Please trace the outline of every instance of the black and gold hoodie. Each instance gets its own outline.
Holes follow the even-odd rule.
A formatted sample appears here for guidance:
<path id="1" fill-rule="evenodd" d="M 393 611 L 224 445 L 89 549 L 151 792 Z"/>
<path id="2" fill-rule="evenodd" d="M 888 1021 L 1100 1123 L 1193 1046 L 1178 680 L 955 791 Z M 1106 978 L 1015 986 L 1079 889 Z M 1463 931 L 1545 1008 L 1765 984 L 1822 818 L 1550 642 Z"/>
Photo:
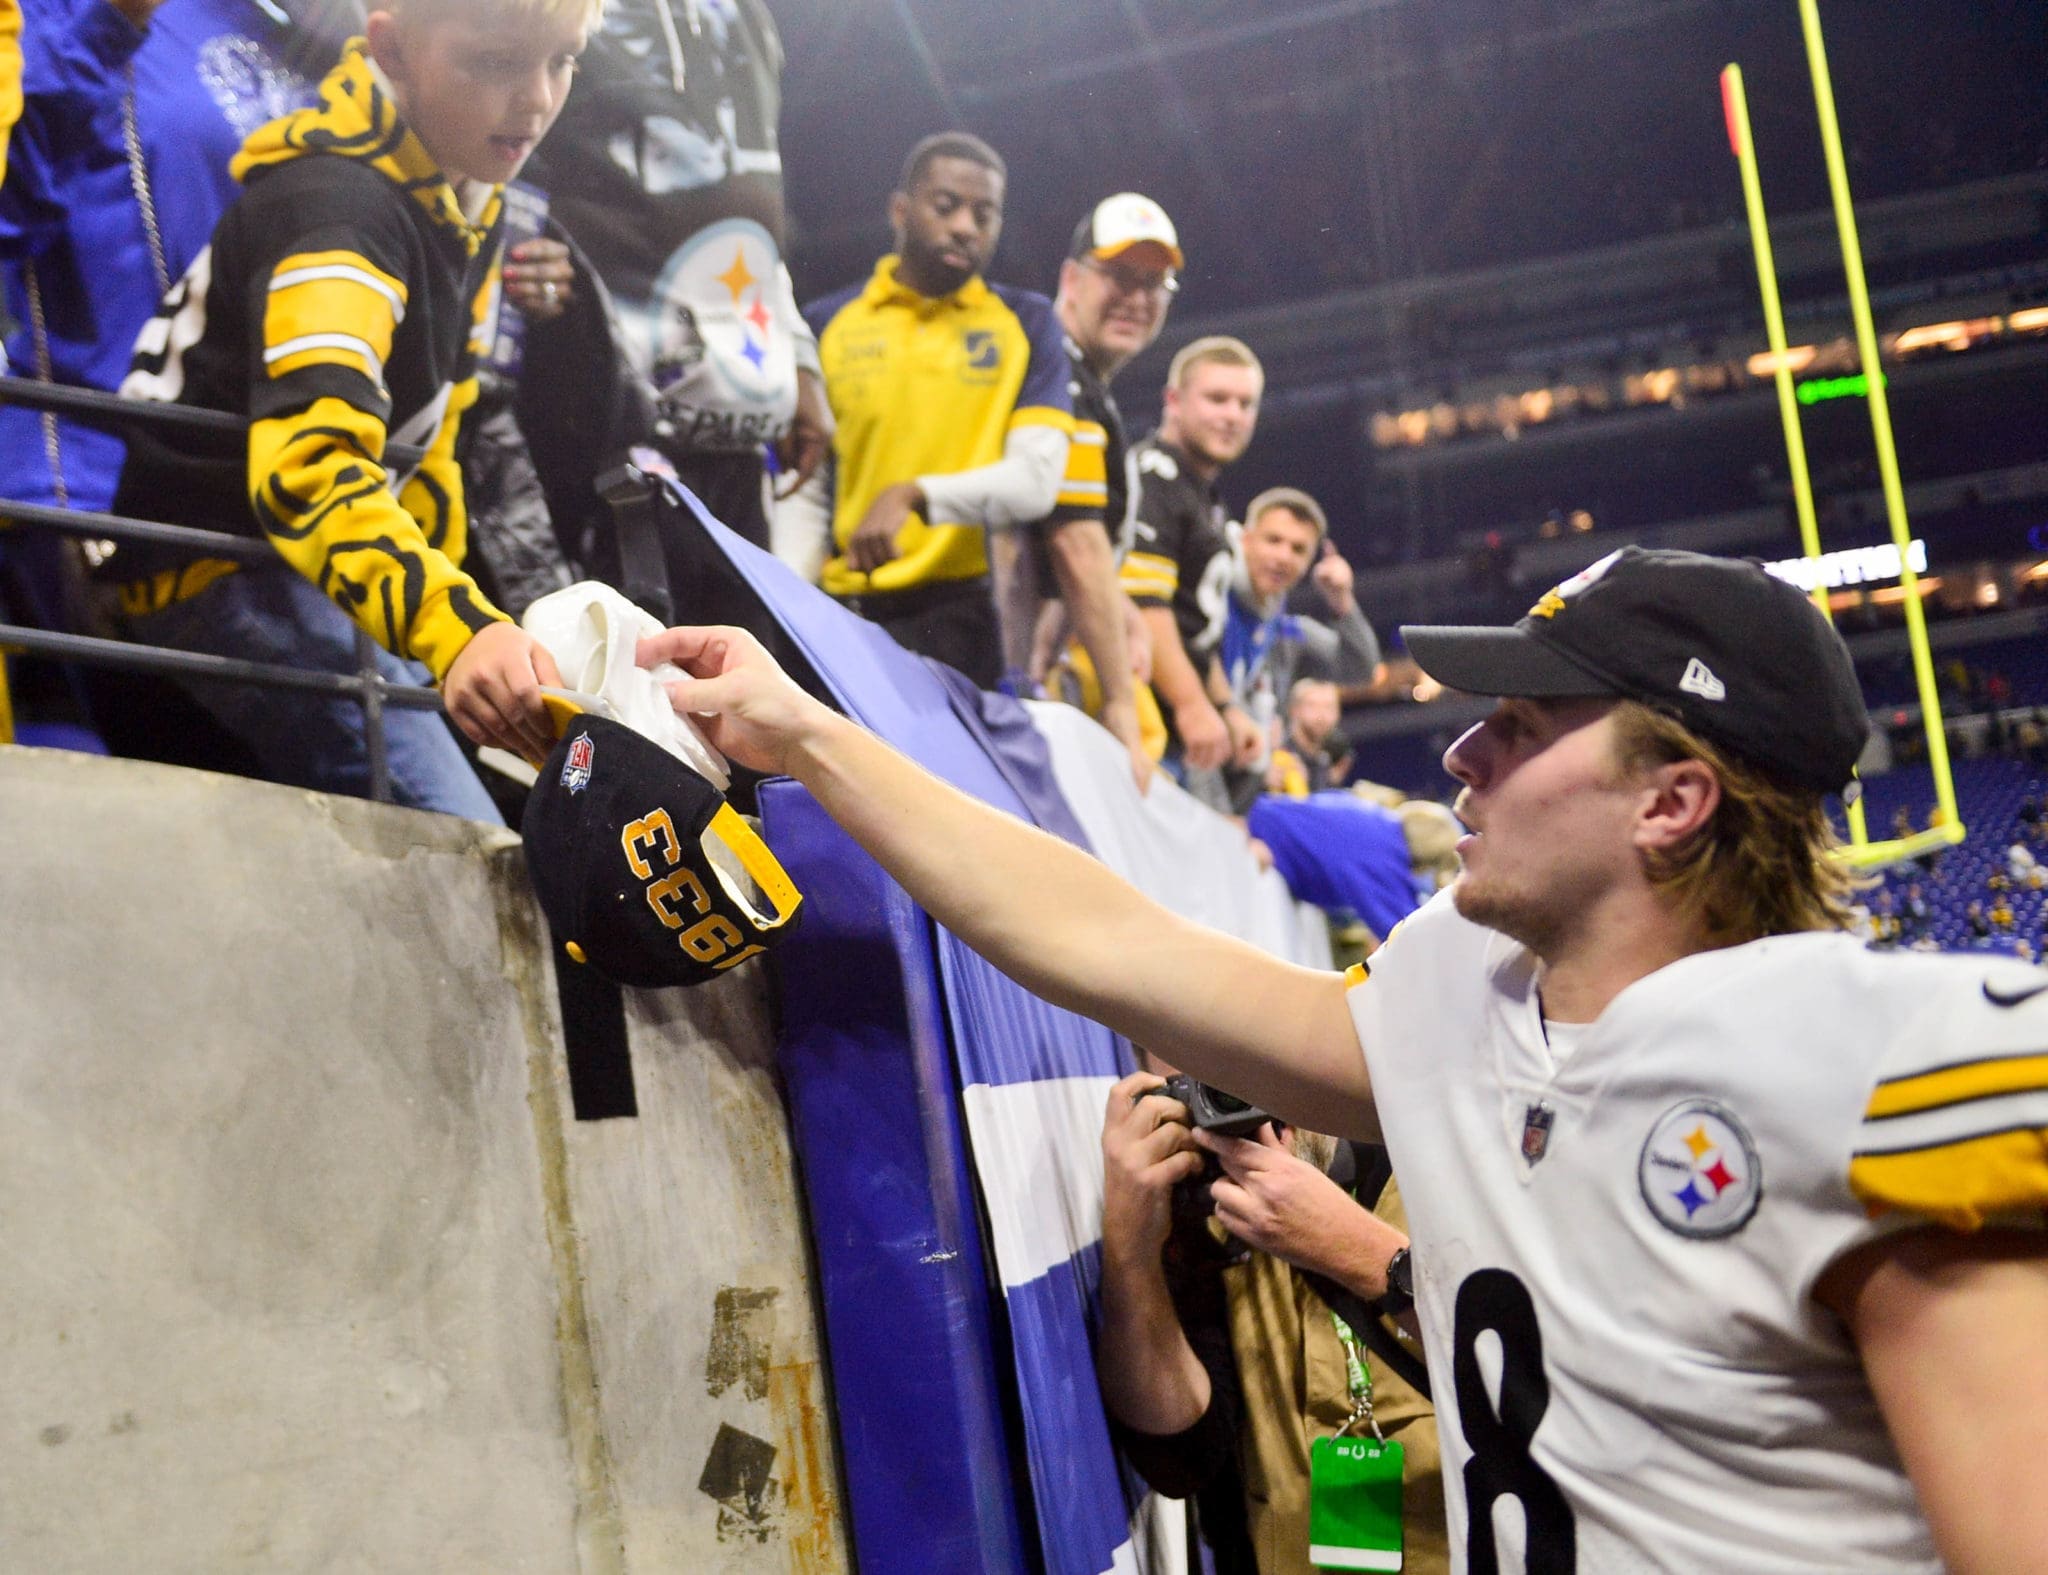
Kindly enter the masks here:
<path id="1" fill-rule="evenodd" d="M 476 363 L 496 314 L 499 190 L 479 187 L 468 208 L 397 112 L 386 83 L 356 40 L 320 85 L 318 104 L 256 130 L 231 166 L 245 190 L 140 337 L 123 395 L 223 410 L 251 418 L 247 438 L 177 432 L 136 434 L 113 508 L 129 515 L 266 537 L 293 568 L 309 577 L 388 650 L 422 661 L 439 680 L 476 631 L 503 617 L 463 570 L 467 521 L 455 445 L 463 414 L 476 401 Z M 123 546 L 105 566 L 136 614 L 194 594 L 236 567 L 221 560 L 190 561 L 148 546 Z M 410 474 L 385 462 L 386 439 L 427 450 Z"/>

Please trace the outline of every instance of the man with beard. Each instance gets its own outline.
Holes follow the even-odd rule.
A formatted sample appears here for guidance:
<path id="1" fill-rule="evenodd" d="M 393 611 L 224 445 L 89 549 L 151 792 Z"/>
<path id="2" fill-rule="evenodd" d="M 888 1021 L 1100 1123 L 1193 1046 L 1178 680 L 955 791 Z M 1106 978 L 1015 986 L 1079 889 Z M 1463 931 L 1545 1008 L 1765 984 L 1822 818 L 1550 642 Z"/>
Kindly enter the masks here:
<path id="1" fill-rule="evenodd" d="M 1258 727 L 1231 697 L 1216 655 L 1224 627 L 1232 562 L 1225 510 L 1215 479 L 1247 447 L 1255 429 L 1264 372 L 1250 348 L 1234 338 L 1213 335 L 1183 346 L 1170 364 L 1160 428 L 1134 450 L 1137 493 L 1132 544 L 1122 567 L 1122 586 L 1141 610 L 1153 644 L 1153 684 L 1177 739 L 1182 766 L 1213 783 L 1215 770 L 1233 758 L 1248 765 L 1262 747 Z"/>
<path id="2" fill-rule="evenodd" d="M 830 467 L 831 557 L 823 564 L 822 588 L 890 632 L 904 647 L 949 663 L 987 689 L 1001 678 L 1003 652 L 989 580 L 987 533 L 1041 518 L 1053 507 L 1066 466 L 1073 423 L 1068 367 L 1051 301 L 1036 293 L 988 283 L 982 277 L 1000 235 L 1006 171 L 1001 157 L 980 138 L 944 132 L 923 140 L 911 151 L 888 209 L 898 251 L 880 260 L 870 278 L 809 306 L 836 428 Z"/>

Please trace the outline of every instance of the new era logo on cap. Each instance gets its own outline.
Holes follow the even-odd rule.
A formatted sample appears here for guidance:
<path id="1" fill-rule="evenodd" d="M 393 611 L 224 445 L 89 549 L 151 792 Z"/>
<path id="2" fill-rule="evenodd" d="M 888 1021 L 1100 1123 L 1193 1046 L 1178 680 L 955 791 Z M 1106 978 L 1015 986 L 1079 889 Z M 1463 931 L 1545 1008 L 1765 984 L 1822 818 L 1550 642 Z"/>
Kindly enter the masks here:
<path id="1" fill-rule="evenodd" d="M 1678 683 L 1679 689 L 1713 702 L 1725 701 L 1727 693 L 1726 686 L 1703 661 L 1695 657 L 1690 659 L 1685 670 Z"/>

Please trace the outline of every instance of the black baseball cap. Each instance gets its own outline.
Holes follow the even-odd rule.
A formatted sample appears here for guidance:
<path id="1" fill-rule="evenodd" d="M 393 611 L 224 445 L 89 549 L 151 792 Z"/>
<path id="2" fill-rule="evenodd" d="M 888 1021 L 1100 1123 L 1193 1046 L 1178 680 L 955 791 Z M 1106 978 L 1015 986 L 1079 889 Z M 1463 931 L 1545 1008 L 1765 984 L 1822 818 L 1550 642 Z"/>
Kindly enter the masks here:
<path id="1" fill-rule="evenodd" d="M 675 755 L 620 722 L 586 713 L 571 716 L 528 797 L 522 821 L 530 879 L 549 922 L 571 957 L 620 984 L 649 988 L 701 983 L 762 952 L 788 933 L 803 898 L 766 845 L 712 784 Z M 750 884 L 769 905 L 757 907 Z"/>
<path id="2" fill-rule="evenodd" d="M 1850 780 L 1870 730 L 1868 715 L 1847 649 L 1829 622 L 1803 593 L 1752 559 L 1736 560 L 1681 551 L 1624 547 L 1547 592 L 1518 624 L 1505 627 L 1407 626 L 1401 633 L 1422 671 L 1449 688 L 1484 696 L 1550 698 L 1607 696 L 1632 699 L 1674 716 L 1695 733 L 1785 783 L 1820 792 L 1841 791 Z"/>

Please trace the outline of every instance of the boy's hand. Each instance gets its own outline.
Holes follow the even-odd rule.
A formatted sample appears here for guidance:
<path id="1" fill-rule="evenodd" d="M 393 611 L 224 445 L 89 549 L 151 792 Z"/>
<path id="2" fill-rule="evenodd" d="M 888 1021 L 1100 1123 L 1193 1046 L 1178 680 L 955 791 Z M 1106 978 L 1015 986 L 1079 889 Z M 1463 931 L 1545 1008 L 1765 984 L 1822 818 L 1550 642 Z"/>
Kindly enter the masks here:
<path id="1" fill-rule="evenodd" d="M 806 694 L 748 632 L 729 626 L 673 628 L 639 641 L 635 660 L 645 668 L 672 661 L 693 676 L 666 685 L 674 710 L 691 717 L 714 748 L 743 766 L 770 774 L 793 774 L 792 763 L 806 741 L 837 718 L 830 708 Z"/>
<path id="2" fill-rule="evenodd" d="M 547 237 L 534 237 L 512 247 L 502 269 L 505 292 L 528 318 L 541 323 L 559 316 L 574 299 L 574 267 L 567 245 Z"/>
<path id="3" fill-rule="evenodd" d="M 476 744 L 498 746 L 538 766 L 546 760 L 555 743 L 539 693 L 541 685 L 560 686 L 562 678 L 550 653 L 515 623 L 498 621 L 475 634 L 450 666 L 442 684 L 444 704 L 460 729 Z"/>

